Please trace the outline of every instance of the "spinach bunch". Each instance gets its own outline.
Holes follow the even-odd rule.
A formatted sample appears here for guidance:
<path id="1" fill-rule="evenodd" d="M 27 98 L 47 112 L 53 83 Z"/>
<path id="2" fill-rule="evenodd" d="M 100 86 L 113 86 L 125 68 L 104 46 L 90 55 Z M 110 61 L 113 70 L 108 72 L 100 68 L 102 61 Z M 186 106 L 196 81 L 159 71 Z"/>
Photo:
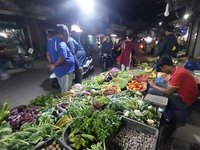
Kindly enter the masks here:
<path id="1" fill-rule="evenodd" d="M 60 138 L 62 134 L 63 130 L 55 126 L 50 124 L 46 124 L 39 126 L 33 127 L 35 126 L 30 126 L 30 124 L 28 123 L 26 123 L 21 126 L 20 130 L 11 134 L 9 134 L 0 139 L 1 150 L 2 149 L 6 149 L 25 150 L 29 150 L 34 148 L 37 144 L 41 144 L 42 143 L 48 139 L 53 137 L 57 137 Z"/>

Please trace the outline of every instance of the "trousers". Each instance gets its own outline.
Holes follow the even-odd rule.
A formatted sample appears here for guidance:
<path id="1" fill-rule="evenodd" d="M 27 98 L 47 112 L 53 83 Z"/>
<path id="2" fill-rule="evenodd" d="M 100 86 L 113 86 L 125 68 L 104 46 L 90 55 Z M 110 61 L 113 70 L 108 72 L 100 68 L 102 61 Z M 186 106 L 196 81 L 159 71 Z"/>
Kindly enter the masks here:
<path id="1" fill-rule="evenodd" d="M 176 93 L 174 93 L 171 95 L 169 95 L 165 94 L 158 90 L 154 88 L 150 88 L 148 91 L 148 94 L 153 94 L 155 95 L 167 97 L 169 100 L 169 104 L 172 105 L 183 107 L 189 107 L 189 105 L 188 105 L 182 101 L 182 100 L 181 96 Z M 167 84 L 161 83 L 156 83 L 156 85 L 163 88 L 167 88 Z"/>
<path id="2" fill-rule="evenodd" d="M 64 92 L 68 91 L 71 86 L 72 86 L 73 72 L 70 73 L 65 75 L 61 77 L 58 77 L 58 82 L 60 86 L 61 90 L 61 94 L 65 93 Z"/>

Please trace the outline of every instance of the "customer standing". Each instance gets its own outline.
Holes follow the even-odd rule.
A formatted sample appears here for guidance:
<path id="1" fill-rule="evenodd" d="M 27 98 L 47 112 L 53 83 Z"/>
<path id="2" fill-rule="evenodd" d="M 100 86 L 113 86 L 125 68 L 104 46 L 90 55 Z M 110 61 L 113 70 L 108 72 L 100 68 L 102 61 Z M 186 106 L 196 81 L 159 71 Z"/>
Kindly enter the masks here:
<path id="1" fill-rule="evenodd" d="M 157 54 L 155 55 L 161 57 L 165 55 L 171 56 L 175 56 L 174 55 L 172 50 L 174 46 L 178 49 L 179 49 L 179 45 L 176 38 L 173 33 L 174 27 L 172 26 L 168 26 L 167 25 L 166 30 L 165 32 L 166 36 L 163 41 L 161 47 L 159 49 Z"/>
<path id="2" fill-rule="evenodd" d="M 72 84 L 73 72 L 75 68 L 75 63 L 74 58 L 72 54 L 68 48 L 65 42 L 68 40 L 68 36 L 69 34 L 67 26 L 66 26 L 62 24 L 57 24 L 55 28 L 55 36 L 54 36 L 50 39 L 49 40 L 47 46 L 47 53 L 46 53 L 48 61 L 49 61 L 50 65 L 48 66 L 51 71 L 52 69 L 58 78 L 58 81 L 61 88 L 61 93 L 68 91 Z"/>
<path id="3" fill-rule="evenodd" d="M 80 42 L 80 36 L 83 31 L 76 25 L 72 25 L 71 30 L 71 37 L 68 39 L 67 44 L 67 45 L 72 53 L 74 57 L 75 61 L 75 83 L 82 83 L 83 78 L 82 74 L 83 70 L 83 67 L 86 63 L 86 53 L 81 43 Z"/>
<path id="4" fill-rule="evenodd" d="M 121 65 L 121 69 L 122 71 L 126 70 L 124 69 L 129 70 L 132 56 L 132 49 L 136 51 L 141 51 L 137 49 L 133 44 L 131 40 L 132 40 L 132 35 L 129 35 L 127 39 L 127 40 L 122 43 L 122 50 L 120 63 Z M 142 50 L 141 52 L 143 53 Z"/>

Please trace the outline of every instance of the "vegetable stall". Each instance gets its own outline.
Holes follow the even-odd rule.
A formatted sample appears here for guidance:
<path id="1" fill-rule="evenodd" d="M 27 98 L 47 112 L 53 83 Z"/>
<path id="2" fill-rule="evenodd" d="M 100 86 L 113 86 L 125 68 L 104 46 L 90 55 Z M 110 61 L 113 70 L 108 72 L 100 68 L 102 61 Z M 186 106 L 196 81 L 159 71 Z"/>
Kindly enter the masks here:
<path id="1" fill-rule="evenodd" d="M 90 149 L 97 150 L 116 149 L 140 149 L 151 150 L 155 149 L 158 136 L 158 119 L 157 108 L 152 105 L 150 101 L 144 99 L 144 92 L 147 88 L 147 78 L 156 78 L 156 74 L 152 70 L 146 69 L 146 72 L 139 70 L 121 71 L 116 68 L 112 68 L 110 71 L 102 73 L 97 76 L 92 77 L 91 80 L 87 80 L 80 84 L 73 85 L 69 91 L 62 94 L 45 96 L 39 96 L 32 100 L 31 100 L 29 105 L 22 105 L 16 108 L 9 109 L 6 101 L 0 113 L 0 141 L 1 149 L 8 150 L 59 150 L 63 149 L 74 150 L 86 150 Z"/>

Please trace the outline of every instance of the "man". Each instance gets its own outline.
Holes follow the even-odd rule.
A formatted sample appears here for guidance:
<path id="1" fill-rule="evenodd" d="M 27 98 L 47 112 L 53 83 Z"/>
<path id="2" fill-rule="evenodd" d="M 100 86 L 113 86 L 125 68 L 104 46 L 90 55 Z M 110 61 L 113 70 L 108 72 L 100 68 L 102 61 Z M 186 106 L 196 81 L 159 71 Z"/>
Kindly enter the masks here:
<path id="1" fill-rule="evenodd" d="M 111 51 L 113 47 L 113 43 L 108 36 L 107 36 L 105 41 L 102 43 L 101 54 L 102 55 L 105 53 L 107 53 L 110 57 L 112 61 L 113 65 L 114 68 L 116 66 L 116 62 L 113 57 Z M 101 61 L 101 65 L 104 65 L 102 63 Z"/>
<path id="2" fill-rule="evenodd" d="M 196 60 L 195 60 L 193 56 L 189 56 L 188 58 L 188 62 L 187 60 L 183 67 L 184 68 L 190 71 L 199 70 L 200 70 L 200 62 Z"/>
<path id="3" fill-rule="evenodd" d="M 166 33 L 166 35 L 164 39 L 160 48 L 159 49 L 157 55 L 156 53 L 156 58 L 157 56 L 161 57 L 165 55 L 167 55 L 175 57 L 177 55 L 179 48 L 179 43 L 178 45 L 177 40 L 173 33 L 174 27 L 172 26 L 167 26 L 166 29 L 165 35 Z M 176 47 L 176 51 L 172 51 L 172 50 L 174 46 Z"/>
<path id="4" fill-rule="evenodd" d="M 71 37 L 68 39 L 67 44 L 67 45 L 72 53 L 74 57 L 75 61 L 75 83 L 80 83 L 81 85 L 83 78 L 82 74 L 83 68 L 83 67 L 86 63 L 86 53 L 81 43 L 80 42 L 80 36 L 83 31 L 76 25 L 72 25 L 71 30 Z"/>
<path id="5" fill-rule="evenodd" d="M 68 40 L 68 36 L 69 34 L 68 29 L 65 25 L 61 24 L 57 24 L 55 28 L 55 36 L 54 36 L 50 39 L 49 40 L 47 46 L 47 58 L 50 64 L 49 66 L 48 66 L 51 71 L 52 69 L 58 78 L 58 81 L 61 88 L 61 92 L 62 94 L 67 91 L 68 91 L 72 84 L 73 76 L 73 72 L 75 68 L 75 62 L 72 54 L 68 48 L 65 42 Z"/>
<path id="6" fill-rule="evenodd" d="M 174 65 L 170 56 L 164 56 L 160 58 L 158 62 L 158 66 L 162 71 L 163 72 L 170 75 L 169 81 L 168 81 L 167 85 L 163 84 L 159 84 L 157 85 L 151 80 L 149 80 L 149 83 L 152 88 L 149 89 L 148 93 L 167 97 L 169 98 L 169 102 L 170 104 L 182 107 L 187 107 L 191 105 L 197 99 L 198 95 L 198 89 L 197 84 L 194 78 L 188 71 L 181 67 L 177 66 Z"/>

